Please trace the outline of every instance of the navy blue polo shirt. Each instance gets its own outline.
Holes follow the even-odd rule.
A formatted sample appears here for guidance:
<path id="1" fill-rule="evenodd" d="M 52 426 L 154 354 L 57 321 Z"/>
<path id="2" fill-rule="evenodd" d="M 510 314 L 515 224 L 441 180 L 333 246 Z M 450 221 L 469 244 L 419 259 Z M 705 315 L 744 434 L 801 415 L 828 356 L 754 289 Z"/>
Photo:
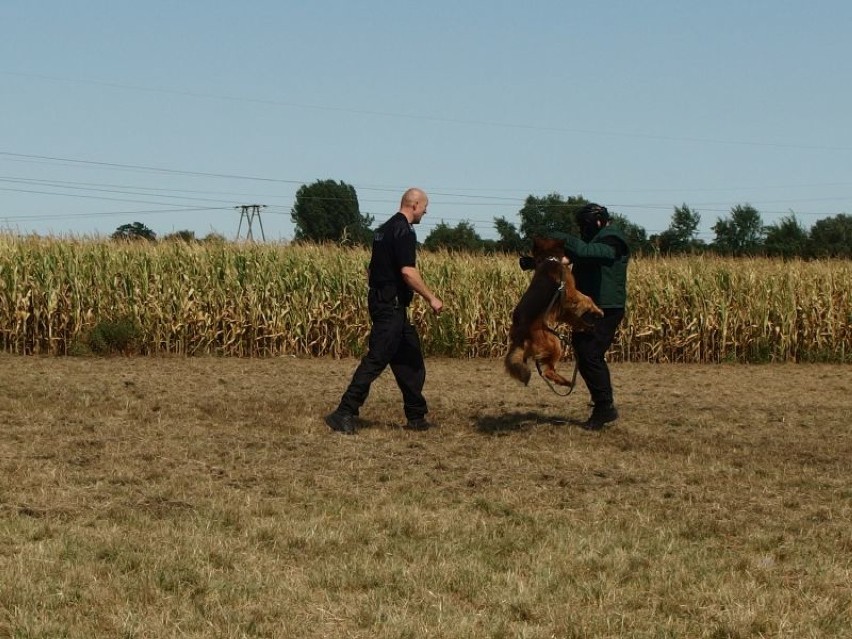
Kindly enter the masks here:
<path id="1" fill-rule="evenodd" d="M 373 237 L 372 252 L 369 268 L 369 286 L 378 292 L 382 300 L 389 301 L 396 296 L 404 307 L 409 305 L 413 297 L 413 292 L 404 281 L 401 271 L 403 267 L 416 265 L 416 234 L 412 226 L 401 212 L 398 212 L 376 230 Z"/>

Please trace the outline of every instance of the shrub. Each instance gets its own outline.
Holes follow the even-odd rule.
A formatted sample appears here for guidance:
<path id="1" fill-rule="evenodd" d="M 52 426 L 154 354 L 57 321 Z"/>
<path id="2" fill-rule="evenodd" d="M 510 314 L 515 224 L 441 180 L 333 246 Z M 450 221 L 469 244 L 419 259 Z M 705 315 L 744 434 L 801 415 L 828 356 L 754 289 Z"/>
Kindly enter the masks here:
<path id="1" fill-rule="evenodd" d="M 137 321 L 129 316 L 115 320 L 102 320 L 92 329 L 88 337 L 88 345 L 93 353 L 102 355 L 117 353 L 130 354 L 137 351 L 141 336 L 141 330 Z"/>

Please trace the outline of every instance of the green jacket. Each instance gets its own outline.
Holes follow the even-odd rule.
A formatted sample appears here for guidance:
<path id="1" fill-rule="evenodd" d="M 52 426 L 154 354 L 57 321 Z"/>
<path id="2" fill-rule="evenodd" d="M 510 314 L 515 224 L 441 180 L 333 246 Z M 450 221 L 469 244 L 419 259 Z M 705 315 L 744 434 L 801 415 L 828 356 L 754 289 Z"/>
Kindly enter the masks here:
<path id="1" fill-rule="evenodd" d="M 602 228 L 588 243 L 572 235 L 557 232 L 549 234 L 554 238 L 565 241 L 565 251 L 573 263 L 573 272 L 578 290 L 588 295 L 602 308 L 624 308 L 626 304 L 627 282 L 627 267 L 630 255 L 629 245 L 622 231 L 617 227 L 609 225 Z"/>

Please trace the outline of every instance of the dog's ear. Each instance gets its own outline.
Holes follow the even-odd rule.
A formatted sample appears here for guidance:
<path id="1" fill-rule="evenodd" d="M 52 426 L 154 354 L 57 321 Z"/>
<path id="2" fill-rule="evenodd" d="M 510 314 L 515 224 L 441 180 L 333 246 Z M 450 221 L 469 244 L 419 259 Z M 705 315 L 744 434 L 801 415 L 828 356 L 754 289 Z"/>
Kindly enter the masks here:
<path id="1" fill-rule="evenodd" d="M 532 237 L 532 248 L 531 252 L 534 258 L 539 258 L 542 254 L 542 243 L 544 240 L 544 238 L 538 236 Z"/>

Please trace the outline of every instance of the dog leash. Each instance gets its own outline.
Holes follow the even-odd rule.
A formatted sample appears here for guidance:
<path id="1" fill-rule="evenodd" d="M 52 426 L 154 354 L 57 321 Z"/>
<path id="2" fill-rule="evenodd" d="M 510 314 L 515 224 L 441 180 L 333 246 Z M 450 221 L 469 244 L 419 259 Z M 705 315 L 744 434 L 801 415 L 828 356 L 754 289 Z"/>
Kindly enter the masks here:
<path id="1" fill-rule="evenodd" d="M 553 383 L 543 375 L 538 361 L 536 361 L 536 367 L 540 376 L 545 382 L 553 393 L 560 397 L 567 397 L 573 392 L 576 385 L 576 380 L 578 372 L 578 364 L 575 360 L 575 364 L 570 385 L 565 393 L 559 393 Z"/>

